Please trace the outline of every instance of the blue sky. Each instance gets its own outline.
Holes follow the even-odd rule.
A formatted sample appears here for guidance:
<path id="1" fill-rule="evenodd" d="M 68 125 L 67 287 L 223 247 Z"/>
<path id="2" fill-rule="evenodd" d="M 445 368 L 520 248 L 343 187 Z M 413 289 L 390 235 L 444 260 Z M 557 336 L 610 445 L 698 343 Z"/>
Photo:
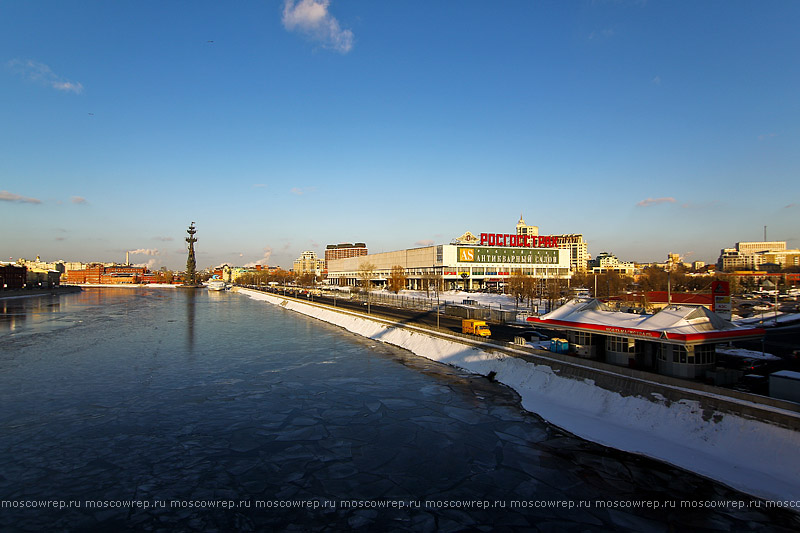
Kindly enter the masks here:
<path id="1" fill-rule="evenodd" d="M 449 241 L 465 232 L 512 232 L 520 214 L 542 234 L 583 233 L 593 256 L 608 250 L 624 260 L 661 261 L 672 251 L 690 260 L 715 261 L 721 248 L 767 236 L 800 248 L 800 3 L 793 1 L 749 2 L 586 1 L 424 1 L 264 0 L 236 2 L 0 1 L 0 253 L 3 259 L 40 256 L 44 259 L 123 261 L 128 250 L 134 262 L 179 269 L 185 265 L 185 229 L 196 222 L 199 266 L 260 263 L 288 267 L 303 249 L 323 253 L 326 244 L 365 241 L 373 253 Z"/>

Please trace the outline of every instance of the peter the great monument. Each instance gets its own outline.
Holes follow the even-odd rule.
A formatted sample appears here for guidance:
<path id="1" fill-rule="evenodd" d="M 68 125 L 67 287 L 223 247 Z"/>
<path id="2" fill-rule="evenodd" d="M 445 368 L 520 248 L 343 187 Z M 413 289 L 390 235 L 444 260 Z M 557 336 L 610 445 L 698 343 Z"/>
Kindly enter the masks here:
<path id="1" fill-rule="evenodd" d="M 198 241 L 194 236 L 196 230 L 194 226 L 194 222 L 193 221 L 186 232 L 190 235 L 185 239 L 188 244 L 188 255 L 184 279 L 184 283 L 178 287 L 185 288 L 198 288 L 203 286 L 197 282 L 196 265 L 194 243 Z"/>

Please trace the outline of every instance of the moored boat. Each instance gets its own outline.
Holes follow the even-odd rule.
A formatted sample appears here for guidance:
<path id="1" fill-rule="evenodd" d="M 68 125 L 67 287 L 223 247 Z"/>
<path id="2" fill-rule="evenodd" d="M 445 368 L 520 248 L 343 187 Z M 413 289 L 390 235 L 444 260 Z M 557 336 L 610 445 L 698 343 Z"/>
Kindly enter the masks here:
<path id="1" fill-rule="evenodd" d="M 223 291 L 226 289 L 226 285 L 224 281 L 220 279 L 211 279 L 207 281 L 207 286 L 208 290 L 217 291 Z"/>

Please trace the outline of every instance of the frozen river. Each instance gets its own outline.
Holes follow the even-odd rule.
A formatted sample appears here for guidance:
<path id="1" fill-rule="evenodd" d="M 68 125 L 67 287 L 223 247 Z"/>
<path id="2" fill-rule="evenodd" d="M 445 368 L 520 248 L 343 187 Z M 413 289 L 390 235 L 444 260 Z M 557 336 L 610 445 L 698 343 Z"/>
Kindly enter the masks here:
<path id="1" fill-rule="evenodd" d="M 464 529 L 553 531 L 798 530 L 798 516 L 662 463 L 605 448 L 570 436 L 520 409 L 516 393 L 500 385 L 348 333 L 340 329 L 236 294 L 164 289 L 87 289 L 81 294 L 0 301 L 0 531 L 65 530 L 342 530 L 459 531 Z"/>

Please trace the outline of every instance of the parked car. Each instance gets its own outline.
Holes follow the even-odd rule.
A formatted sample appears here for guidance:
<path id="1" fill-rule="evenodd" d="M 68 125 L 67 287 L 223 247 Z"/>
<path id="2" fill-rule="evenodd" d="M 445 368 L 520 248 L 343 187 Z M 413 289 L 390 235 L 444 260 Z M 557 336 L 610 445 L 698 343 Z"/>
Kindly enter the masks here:
<path id="1" fill-rule="evenodd" d="M 548 341 L 551 337 L 541 331 L 529 329 L 520 333 L 520 335 L 532 342 L 537 342 Z"/>
<path id="2" fill-rule="evenodd" d="M 753 371 L 761 369 L 766 367 L 766 361 L 761 360 L 757 359 L 742 359 L 742 369 L 746 371 Z"/>

